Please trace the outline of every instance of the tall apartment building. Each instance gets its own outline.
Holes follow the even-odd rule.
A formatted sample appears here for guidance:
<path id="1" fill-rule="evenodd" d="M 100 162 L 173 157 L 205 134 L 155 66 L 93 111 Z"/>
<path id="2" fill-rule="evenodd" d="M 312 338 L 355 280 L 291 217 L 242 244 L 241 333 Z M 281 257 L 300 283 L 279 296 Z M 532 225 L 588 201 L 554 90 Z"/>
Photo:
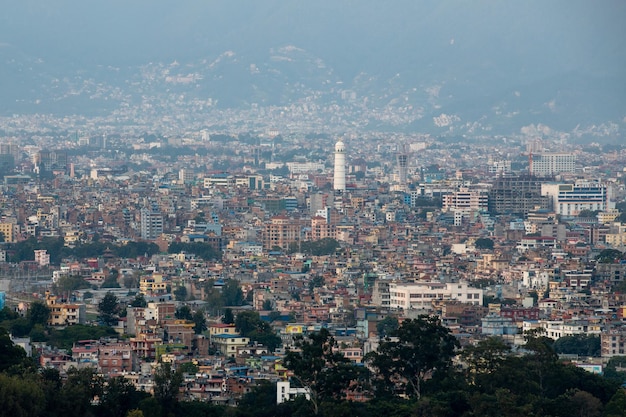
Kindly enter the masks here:
<path id="1" fill-rule="evenodd" d="M 488 207 L 488 195 L 486 192 L 479 190 L 473 190 L 463 187 L 457 191 L 443 196 L 443 208 L 446 210 L 450 210 L 466 212 L 477 211 L 487 211 Z"/>
<path id="2" fill-rule="evenodd" d="M 195 174 L 193 170 L 183 168 L 179 170 L 179 181 L 184 184 L 189 184 L 195 181 Z"/>
<path id="3" fill-rule="evenodd" d="M 14 243 L 16 240 L 16 229 L 17 225 L 13 223 L 0 223 L 0 233 L 2 233 L 4 240 L 4 242 L 10 243 Z"/>
<path id="4" fill-rule="evenodd" d="M 529 212 L 536 209 L 549 209 L 551 205 L 550 198 L 541 194 L 541 190 L 542 184 L 546 183 L 548 179 L 525 175 L 518 176 L 513 174 L 512 176 L 502 176 L 495 179 L 492 188 L 489 192 L 489 201 L 488 206 L 489 212 L 496 214 L 509 214 L 513 213 L 518 214 L 525 215 Z"/>
<path id="5" fill-rule="evenodd" d="M 265 224 L 263 234 L 263 244 L 264 250 L 268 251 L 275 247 L 279 247 L 283 250 L 287 250 L 290 244 L 301 239 L 301 231 L 303 224 L 299 219 L 294 219 L 283 215 L 279 215 L 271 218 L 269 222 Z"/>
<path id="6" fill-rule="evenodd" d="M 565 172 L 575 172 L 576 155 L 569 153 L 541 153 L 536 155 L 532 154 L 530 173 L 537 176 L 550 176 Z"/>
<path id="7" fill-rule="evenodd" d="M 149 208 L 143 208 L 141 211 L 140 227 L 141 229 L 141 238 L 147 240 L 154 240 L 163 233 L 163 225 L 164 223 L 163 216 L 161 213 Z"/>
<path id="8" fill-rule="evenodd" d="M 541 185 L 541 195 L 550 197 L 552 201 L 552 208 L 557 214 L 567 216 L 577 216 L 582 210 L 599 211 L 605 211 L 610 209 L 610 198 L 611 188 L 606 184 L 595 181 L 577 181 L 573 184 L 559 183 L 546 183 Z"/>

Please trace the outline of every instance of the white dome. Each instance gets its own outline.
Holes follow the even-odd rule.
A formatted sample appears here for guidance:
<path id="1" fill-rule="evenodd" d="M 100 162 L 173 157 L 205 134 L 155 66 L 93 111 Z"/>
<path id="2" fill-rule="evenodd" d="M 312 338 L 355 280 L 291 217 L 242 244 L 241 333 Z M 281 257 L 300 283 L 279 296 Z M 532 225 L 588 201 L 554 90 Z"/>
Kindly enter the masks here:
<path id="1" fill-rule="evenodd" d="M 341 141 L 336 142 L 335 147 L 335 151 L 338 152 L 345 152 L 345 146 L 343 142 L 343 141 L 339 140 Z"/>

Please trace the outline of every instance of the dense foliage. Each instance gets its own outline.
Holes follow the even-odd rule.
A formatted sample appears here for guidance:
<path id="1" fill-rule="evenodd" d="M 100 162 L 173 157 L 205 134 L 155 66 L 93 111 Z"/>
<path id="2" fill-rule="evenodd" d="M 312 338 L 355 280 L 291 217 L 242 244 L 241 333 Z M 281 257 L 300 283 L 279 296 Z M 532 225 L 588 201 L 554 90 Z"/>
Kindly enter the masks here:
<path id="1" fill-rule="evenodd" d="M 493 337 L 463 348 L 436 318 L 421 316 L 416 319 L 403 321 L 398 327 L 390 321 L 385 326 L 391 337 L 381 339 L 378 351 L 366 357 L 369 367 L 353 363 L 341 353 L 342 348 L 326 329 L 296 340 L 296 349 L 288 352 L 283 363 L 292 373 L 292 384 L 309 388 L 311 400 L 301 397 L 282 404 L 276 404 L 276 385 L 269 382 L 262 382 L 242 398 L 238 407 L 218 406 L 203 402 L 182 401 L 179 393 L 185 371 L 193 373 L 196 369 L 192 364 L 175 368 L 165 363 L 156 368 L 154 396 L 138 391 L 130 382 L 120 377 L 106 380 L 91 369 L 69 369 L 65 379 L 54 369 L 38 369 L 22 349 L 13 345 L 5 329 L 0 326 L 0 409 L 3 415 L 28 416 L 90 416 L 97 417 L 156 416 L 214 416 L 235 417 L 272 416 L 352 416 L 377 417 L 440 416 L 453 417 L 492 416 L 496 417 L 520 416 L 555 417 L 577 416 L 618 417 L 626 415 L 626 392 L 621 386 L 626 379 L 626 374 L 621 370 L 626 358 L 614 358 L 607 364 L 605 377 L 599 376 L 558 360 L 553 341 L 538 334 L 528 334 L 522 351 L 514 352 L 500 339 Z M 252 334 L 263 326 L 258 316 L 250 312 L 240 312 L 235 319 L 237 327 L 247 334 Z M 83 338 L 97 338 L 92 329 L 112 329 L 98 326 L 72 326 L 65 329 L 66 343 Z M 39 323 L 45 316 L 45 310 L 39 309 L 29 319 Z M 3 309 L 0 314 L 4 324 L 16 319 Z M 350 401 L 355 398 L 370 399 L 366 402 Z"/>
<path id="2" fill-rule="evenodd" d="M 151 256 L 159 252 L 158 246 L 154 243 L 138 241 L 132 241 L 122 245 L 117 245 L 110 242 L 93 242 L 81 244 L 73 248 L 64 245 L 64 241 L 62 237 L 47 237 L 39 240 L 34 237 L 31 237 L 23 241 L 15 243 L 7 244 L 7 252 L 9 255 L 9 261 L 14 262 L 20 262 L 26 260 L 34 260 L 34 251 L 44 249 L 49 253 L 51 264 L 57 265 L 65 258 L 74 258 L 81 259 L 100 256 L 108 249 L 116 256 L 122 258 L 135 258 L 143 256 Z"/>

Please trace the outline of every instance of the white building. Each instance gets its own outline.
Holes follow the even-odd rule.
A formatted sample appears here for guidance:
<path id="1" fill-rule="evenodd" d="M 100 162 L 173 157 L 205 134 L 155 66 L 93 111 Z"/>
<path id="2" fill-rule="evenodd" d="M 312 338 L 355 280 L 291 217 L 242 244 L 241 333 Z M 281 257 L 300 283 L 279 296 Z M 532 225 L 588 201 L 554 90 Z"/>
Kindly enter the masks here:
<path id="1" fill-rule="evenodd" d="M 34 253 L 34 257 L 35 257 L 34 261 L 40 266 L 46 266 L 50 264 L 50 254 L 47 253 L 47 250 L 43 249 L 41 250 L 35 250 Z"/>
<path id="2" fill-rule="evenodd" d="M 606 211 L 615 207 L 610 207 L 611 187 L 605 184 L 595 181 L 577 181 L 573 184 L 557 183 L 550 183 L 542 184 L 542 188 L 541 192 L 543 196 L 548 196 L 552 198 L 553 209 L 557 214 L 567 216 L 577 216 L 582 210 L 599 211 Z"/>
<path id="3" fill-rule="evenodd" d="M 432 309 L 434 301 L 445 301 L 452 300 L 477 305 L 483 305 L 483 290 L 470 287 L 465 282 L 451 283 L 428 282 L 422 281 L 423 282 L 405 283 L 390 283 L 389 288 L 390 297 L 389 304 L 389 308 L 416 309 Z"/>
<path id="4" fill-rule="evenodd" d="M 538 325 L 545 330 L 545 336 L 555 340 L 565 336 L 584 335 L 601 335 L 601 325 L 599 324 L 584 320 L 539 320 Z"/>
<path id="5" fill-rule="evenodd" d="M 530 170 L 531 174 L 539 176 L 548 176 L 566 172 L 575 172 L 576 155 L 569 153 L 541 153 L 536 155 L 532 154 L 532 161 Z"/>
<path id="6" fill-rule="evenodd" d="M 471 190 L 465 187 L 461 187 L 459 190 L 443 196 L 443 206 L 444 210 L 451 210 L 467 212 L 478 211 L 487 211 L 488 207 L 488 194 L 481 190 Z"/>
<path id="7" fill-rule="evenodd" d="M 301 388 L 291 387 L 290 382 L 288 381 L 278 381 L 277 384 L 277 392 L 276 403 L 278 404 L 295 399 L 298 396 L 304 395 L 308 401 L 310 399 L 310 390 L 307 388 Z"/>
<path id="8" fill-rule="evenodd" d="M 287 162 L 286 164 L 291 174 L 298 174 L 321 171 L 324 171 L 325 167 L 324 163 L 318 162 Z"/>

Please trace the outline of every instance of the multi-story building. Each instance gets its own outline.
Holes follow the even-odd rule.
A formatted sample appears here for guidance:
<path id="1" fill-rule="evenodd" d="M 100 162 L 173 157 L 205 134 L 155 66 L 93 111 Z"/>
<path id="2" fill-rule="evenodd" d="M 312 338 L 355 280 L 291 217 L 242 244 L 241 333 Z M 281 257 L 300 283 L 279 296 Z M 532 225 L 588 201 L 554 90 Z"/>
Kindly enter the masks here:
<path id="1" fill-rule="evenodd" d="M 609 358 L 615 356 L 624 356 L 626 353 L 626 330 L 622 327 L 616 327 L 611 329 L 603 331 L 601 334 L 601 356 L 604 358 Z"/>
<path id="2" fill-rule="evenodd" d="M 34 253 L 34 257 L 35 257 L 34 261 L 40 266 L 46 266 L 50 264 L 50 256 L 45 249 L 40 249 L 42 250 L 35 250 Z"/>
<path id="3" fill-rule="evenodd" d="M 490 213 L 503 214 L 509 214 L 514 213 L 524 215 L 533 210 L 550 208 L 550 198 L 541 194 L 541 185 L 547 181 L 547 179 L 524 175 L 526 176 L 501 176 L 495 179 L 492 188 L 489 192 L 489 201 L 488 205 Z"/>
<path id="4" fill-rule="evenodd" d="M 147 240 L 153 240 L 160 236 L 163 232 L 163 224 L 164 226 L 163 216 L 160 212 L 147 208 L 143 208 L 141 211 L 141 238 Z"/>
<path id="5" fill-rule="evenodd" d="M 615 223 L 610 227 L 609 231 L 605 236 L 605 242 L 610 245 L 614 247 L 618 247 L 626 245 L 626 224 Z"/>
<path id="6" fill-rule="evenodd" d="M 106 375 L 111 375 L 126 372 L 137 371 L 137 354 L 133 351 L 130 343 L 113 343 L 111 344 L 103 345 L 99 346 L 98 361 L 98 365 L 102 373 Z"/>
<path id="7" fill-rule="evenodd" d="M 86 307 L 84 304 L 70 303 L 63 303 L 58 301 L 57 297 L 53 295 L 47 290 L 45 297 L 46 304 L 50 310 L 50 314 L 48 322 L 50 326 L 65 326 L 77 324 L 84 324 L 86 320 Z"/>
<path id="8" fill-rule="evenodd" d="M 249 342 L 249 338 L 243 337 L 237 334 L 236 335 L 228 334 L 220 334 L 211 336 L 211 341 L 220 352 L 224 355 L 231 357 L 235 357 L 239 348 L 247 346 Z"/>
<path id="9" fill-rule="evenodd" d="M 263 246 L 266 251 L 272 250 L 273 248 L 277 247 L 283 250 L 288 250 L 290 244 L 298 241 L 301 237 L 302 221 L 282 215 L 271 217 L 271 221 L 265 224 L 263 234 Z"/>
<path id="10" fill-rule="evenodd" d="M 443 196 L 443 206 L 444 210 L 451 210 L 464 212 L 481 211 L 487 211 L 488 207 L 488 195 L 486 192 L 479 190 L 471 190 L 465 187 L 462 187 L 457 191 Z"/>
<path id="11" fill-rule="evenodd" d="M 429 310 L 433 308 L 433 302 L 454 300 L 475 305 L 482 305 L 483 301 L 483 290 L 470 287 L 464 282 L 452 283 L 424 282 L 402 283 L 390 283 L 389 289 L 390 295 L 389 308 L 415 309 L 422 309 Z"/>
<path id="12" fill-rule="evenodd" d="M 573 184 L 555 183 L 546 183 L 541 185 L 541 195 L 550 197 L 552 201 L 552 208 L 557 214 L 565 216 L 577 216 L 582 210 L 599 211 L 605 211 L 610 209 L 610 196 L 611 190 L 609 186 L 599 182 L 577 181 Z"/>
<path id="13" fill-rule="evenodd" d="M 530 171 L 532 175 L 545 176 L 550 176 L 565 172 L 575 172 L 576 155 L 569 153 L 540 153 L 531 155 L 531 164 Z"/>
<path id="14" fill-rule="evenodd" d="M 0 223 L 0 233 L 2 233 L 4 240 L 4 242 L 11 243 L 15 243 L 16 239 L 16 233 L 15 233 L 17 225 L 13 223 Z"/>

